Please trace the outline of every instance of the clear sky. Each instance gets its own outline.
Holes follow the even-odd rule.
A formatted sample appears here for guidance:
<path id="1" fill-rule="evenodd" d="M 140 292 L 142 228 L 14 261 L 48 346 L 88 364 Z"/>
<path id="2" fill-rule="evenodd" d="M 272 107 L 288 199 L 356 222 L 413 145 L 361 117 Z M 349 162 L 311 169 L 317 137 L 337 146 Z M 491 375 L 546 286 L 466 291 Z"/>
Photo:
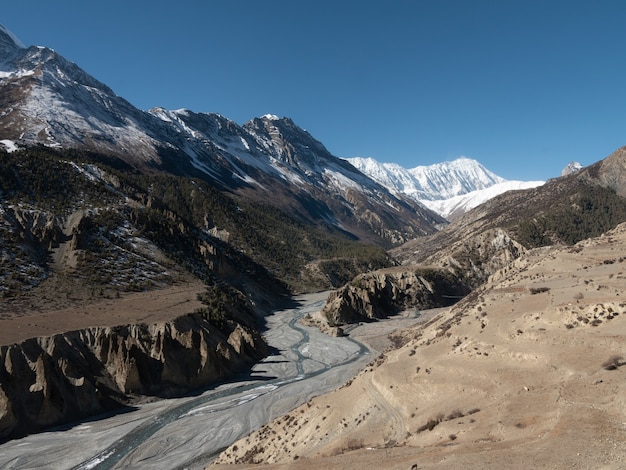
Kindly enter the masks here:
<path id="1" fill-rule="evenodd" d="M 241 124 L 254 117 L 268 113 L 290 117 L 339 157 L 370 157 L 409 168 L 469 156 L 507 179 L 535 180 L 557 176 L 566 164 L 575 159 L 587 166 L 626 144 L 626 0 L 355 0 L 109 0 L 105 2 L 24 0 L 2 2 L 0 21 L 27 45 L 42 45 L 54 48 L 142 110 L 157 106 L 170 109 L 187 108 L 197 112 L 217 112 Z"/>

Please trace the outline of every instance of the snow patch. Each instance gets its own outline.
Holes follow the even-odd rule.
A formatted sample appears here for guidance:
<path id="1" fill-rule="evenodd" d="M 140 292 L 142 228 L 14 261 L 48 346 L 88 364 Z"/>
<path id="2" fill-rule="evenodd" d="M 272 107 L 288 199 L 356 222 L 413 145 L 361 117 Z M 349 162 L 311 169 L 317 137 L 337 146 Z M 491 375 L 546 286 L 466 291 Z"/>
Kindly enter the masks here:
<path id="1" fill-rule="evenodd" d="M 242 144 L 247 151 L 250 151 L 250 147 L 247 141 L 242 137 L 240 137 Z"/>
<path id="2" fill-rule="evenodd" d="M 7 72 L 8 71 L 0 71 L 0 79 L 7 78 L 20 78 L 33 75 L 36 73 L 32 70 L 24 70 L 20 70 Z"/>
<path id="3" fill-rule="evenodd" d="M 1 140 L 0 139 L 0 144 L 1 144 L 5 147 L 6 151 L 10 153 L 19 150 L 19 148 L 15 142 L 11 140 L 5 139 Z"/>
<path id="4" fill-rule="evenodd" d="M 327 168 L 323 172 L 324 176 L 328 179 L 330 184 L 333 184 L 337 187 L 341 189 L 349 189 L 347 188 L 355 189 L 362 192 L 365 192 L 362 186 L 353 180 L 349 178 L 344 174 Z"/>
<path id="5" fill-rule="evenodd" d="M 544 181 L 507 181 L 493 185 L 487 188 L 470 192 L 469 193 L 440 200 L 425 200 L 419 201 L 425 206 L 445 218 L 449 218 L 453 215 L 458 215 L 466 212 L 478 206 L 499 195 L 512 190 L 521 190 L 534 188 L 543 185 Z"/>

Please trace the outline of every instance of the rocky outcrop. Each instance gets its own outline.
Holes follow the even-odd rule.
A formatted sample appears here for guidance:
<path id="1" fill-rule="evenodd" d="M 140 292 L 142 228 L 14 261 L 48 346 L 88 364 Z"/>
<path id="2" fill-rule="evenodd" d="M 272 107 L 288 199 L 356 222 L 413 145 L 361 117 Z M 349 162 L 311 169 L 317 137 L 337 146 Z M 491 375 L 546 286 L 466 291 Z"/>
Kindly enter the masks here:
<path id="1" fill-rule="evenodd" d="M 407 267 L 376 271 L 358 276 L 352 281 L 330 295 L 322 311 L 322 315 L 327 319 L 330 325 L 338 325 L 387 317 L 410 308 L 426 309 L 451 305 L 470 292 L 455 276 L 444 270 L 428 269 L 412 269 Z"/>
<path id="2" fill-rule="evenodd" d="M 267 354 L 267 346 L 257 331 L 234 322 L 225 321 L 218 328 L 201 314 L 189 314 L 168 322 L 149 325 L 141 324 L 111 327 L 97 327 L 45 337 L 30 339 L 19 344 L 0 347 L 0 440 L 8 439 L 124 406 L 144 395 L 170 397 L 220 381 L 244 369 Z"/>
<path id="3" fill-rule="evenodd" d="M 489 228 L 479 222 L 483 219 L 477 219 L 476 223 L 470 222 L 462 225 L 468 217 L 457 220 L 454 224 L 458 229 L 453 231 L 447 228 L 432 236 L 414 240 L 389 252 L 392 256 L 406 266 L 431 266 L 446 269 L 472 289 L 482 285 L 494 273 L 522 255 L 527 250 L 524 246 L 513 238 L 508 231 L 501 228 Z"/>
<path id="4" fill-rule="evenodd" d="M 621 197 L 626 197 L 626 147 L 621 147 L 605 159 L 584 169 L 580 173 L 580 178 L 587 181 L 612 189 Z"/>
<path id="5" fill-rule="evenodd" d="M 462 239 L 455 243 L 451 243 L 449 247 L 436 253 L 425 260 L 426 264 L 440 267 L 448 270 L 470 287 L 475 288 L 483 284 L 494 273 L 516 259 L 527 250 L 504 230 L 495 228 Z"/>

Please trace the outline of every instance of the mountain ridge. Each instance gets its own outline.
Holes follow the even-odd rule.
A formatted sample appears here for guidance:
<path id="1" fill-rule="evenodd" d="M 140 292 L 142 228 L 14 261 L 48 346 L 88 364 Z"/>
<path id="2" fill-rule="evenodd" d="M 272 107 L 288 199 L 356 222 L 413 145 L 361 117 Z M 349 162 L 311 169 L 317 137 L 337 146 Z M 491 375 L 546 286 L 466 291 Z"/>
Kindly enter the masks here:
<path id="1" fill-rule="evenodd" d="M 266 202 L 289 211 L 303 220 L 374 243 L 396 244 L 418 235 L 432 232 L 446 220 L 403 195 L 396 195 L 330 153 L 322 144 L 288 118 L 279 118 L 269 115 L 253 119 L 241 126 L 219 114 L 194 112 L 187 110 L 169 111 L 158 107 L 146 112 L 138 109 L 103 84 L 51 49 L 37 46 L 20 49 L 7 33 L 3 33 L 4 42 L 10 46 L 12 53 L 0 66 L 0 99 L 3 104 L 0 116 L 0 133 L 5 144 L 40 145 L 56 148 L 77 148 L 108 155 L 129 164 L 142 173 L 163 172 L 200 178 L 229 193 Z"/>
<path id="2" fill-rule="evenodd" d="M 434 200 L 445 199 L 488 187 L 506 181 L 487 169 L 476 160 L 465 157 L 460 157 L 452 161 L 441 162 L 426 166 L 419 166 L 407 169 L 396 163 L 380 163 L 371 157 L 367 158 L 356 157 L 348 159 L 354 166 L 389 187 L 409 195 L 418 200 Z"/>
<path id="3" fill-rule="evenodd" d="M 0 129 L 6 145 L 11 141 L 55 147 L 77 147 L 118 156 L 143 171 L 163 170 L 208 179 L 223 189 L 274 202 L 278 199 L 264 193 L 270 179 L 282 179 L 282 200 L 296 198 L 308 184 L 312 184 L 306 203 L 298 204 L 288 203 L 287 208 L 301 214 L 309 220 L 317 218 L 337 227 L 345 226 L 358 237 L 374 237 L 398 244 L 416 235 L 431 233 L 438 227 L 493 195 L 493 191 L 467 196 L 467 202 L 455 200 L 445 204 L 433 202 L 488 188 L 506 181 L 469 158 L 406 170 L 394 164 L 378 164 L 377 172 L 372 172 L 373 160 L 347 159 L 353 166 L 343 165 L 345 160 L 332 156 L 324 146 L 290 119 L 269 114 L 254 118 L 240 125 L 217 113 L 199 113 L 185 109 L 171 111 L 157 107 L 144 111 L 137 109 L 109 88 L 51 49 L 38 46 L 24 47 L 14 35 L 3 27 L 2 41 L 11 51 L 10 58 L 0 65 L 0 96 L 7 104 L 7 110 L 0 118 Z M 372 210 L 383 215 L 381 220 L 360 221 L 346 213 L 332 201 L 338 197 L 352 207 L 351 214 Z M 389 209 L 405 211 L 401 219 L 410 222 L 401 227 Z M 520 183 L 512 183 L 512 188 L 501 186 L 502 190 L 521 188 Z M 319 191 L 333 194 L 330 200 Z M 350 194 L 347 199 L 338 193 Z M 319 198 L 327 199 L 320 205 Z"/>
<path id="4" fill-rule="evenodd" d="M 407 169 L 396 163 L 381 163 L 370 157 L 366 158 L 355 157 L 348 159 L 353 165 L 386 187 L 392 192 L 405 194 L 447 219 L 452 220 L 482 203 L 506 191 L 532 188 L 542 185 L 544 181 L 512 181 L 504 179 L 487 169 L 476 160 L 466 157 L 460 157 L 455 160 Z"/>

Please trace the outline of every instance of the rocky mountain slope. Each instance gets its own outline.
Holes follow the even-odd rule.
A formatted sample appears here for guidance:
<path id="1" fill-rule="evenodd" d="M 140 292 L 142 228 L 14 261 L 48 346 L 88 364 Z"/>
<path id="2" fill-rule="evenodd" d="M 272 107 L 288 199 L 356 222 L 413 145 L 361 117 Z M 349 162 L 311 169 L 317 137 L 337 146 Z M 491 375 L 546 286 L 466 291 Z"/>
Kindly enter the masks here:
<path id="1" fill-rule="evenodd" d="M 463 157 L 452 161 L 407 169 L 393 163 L 380 163 L 371 158 L 352 158 L 348 159 L 354 166 L 380 183 L 395 194 L 405 194 L 449 220 L 453 220 L 469 210 L 498 195 L 508 191 L 532 188 L 542 185 L 544 181 L 509 181 L 496 175 L 475 160 Z"/>
<path id="2" fill-rule="evenodd" d="M 616 194 L 622 197 L 626 197 L 626 147 L 622 147 L 605 159 L 595 164 L 580 170 L 579 173 L 581 180 L 597 184 L 615 191 Z"/>
<path id="3" fill-rule="evenodd" d="M 490 281 L 450 309 L 415 328 L 396 334 L 395 343 L 403 346 L 387 351 L 343 388 L 315 399 L 268 424 L 222 452 L 214 468 L 256 468 L 255 463 L 267 468 L 327 468 L 331 469 L 382 468 L 543 468 L 550 467 L 619 469 L 626 465 L 625 422 L 626 318 L 623 253 L 626 249 L 626 226 L 622 225 L 608 234 L 572 245 L 531 250 L 492 276 Z"/>
<path id="4" fill-rule="evenodd" d="M 600 161 L 580 171 L 550 180 L 543 186 L 532 189 L 505 193 L 477 207 L 433 236 L 426 239 L 416 239 L 393 251 L 394 256 L 406 263 L 422 263 L 434 257 L 446 256 L 455 251 L 457 247 L 462 248 L 464 241 L 487 231 L 500 228 L 506 231 L 508 236 L 526 248 L 562 243 L 572 244 L 589 237 L 596 236 L 614 227 L 626 219 L 624 194 L 626 154 L 623 148 Z"/>
<path id="5" fill-rule="evenodd" d="M 509 191 L 515 191 L 533 188 L 543 185 L 544 181 L 504 181 L 485 188 L 476 190 L 463 194 L 445 199 L 441 199 L 426 201 L 421 201 L 425 206 L 444 217 L 449 221 L 453 221 L 472 209 L 490 200 L 499 195 Z"/>
<path id="6" fill-rule="evenodd" d="M 268 203 L 287 211 L 304 222 L 390 246 L 418 235 L 434 232 L 434 226 L 443 222 L 441 218 L 408 198 L 394 194 L 328 152 L 323 145 L 288 119 L 268 115 L 253 120 L 241 126 L 217 114 L 196 113 L 186 110 L 172 111 L 156 108 L 148 112 L 137 109 L 106 86 L 54 51 L 44 47 L 24 47 L 4 27 L 0 32 L 3 51 L 0 62 L 0 137 L 11 149 L 16 145 L 43 145 L 56 148 L 76 148 L 104 154 L 142 172 L 165 171 L 176 175 L 197 177 L 222 190 Z"/>

